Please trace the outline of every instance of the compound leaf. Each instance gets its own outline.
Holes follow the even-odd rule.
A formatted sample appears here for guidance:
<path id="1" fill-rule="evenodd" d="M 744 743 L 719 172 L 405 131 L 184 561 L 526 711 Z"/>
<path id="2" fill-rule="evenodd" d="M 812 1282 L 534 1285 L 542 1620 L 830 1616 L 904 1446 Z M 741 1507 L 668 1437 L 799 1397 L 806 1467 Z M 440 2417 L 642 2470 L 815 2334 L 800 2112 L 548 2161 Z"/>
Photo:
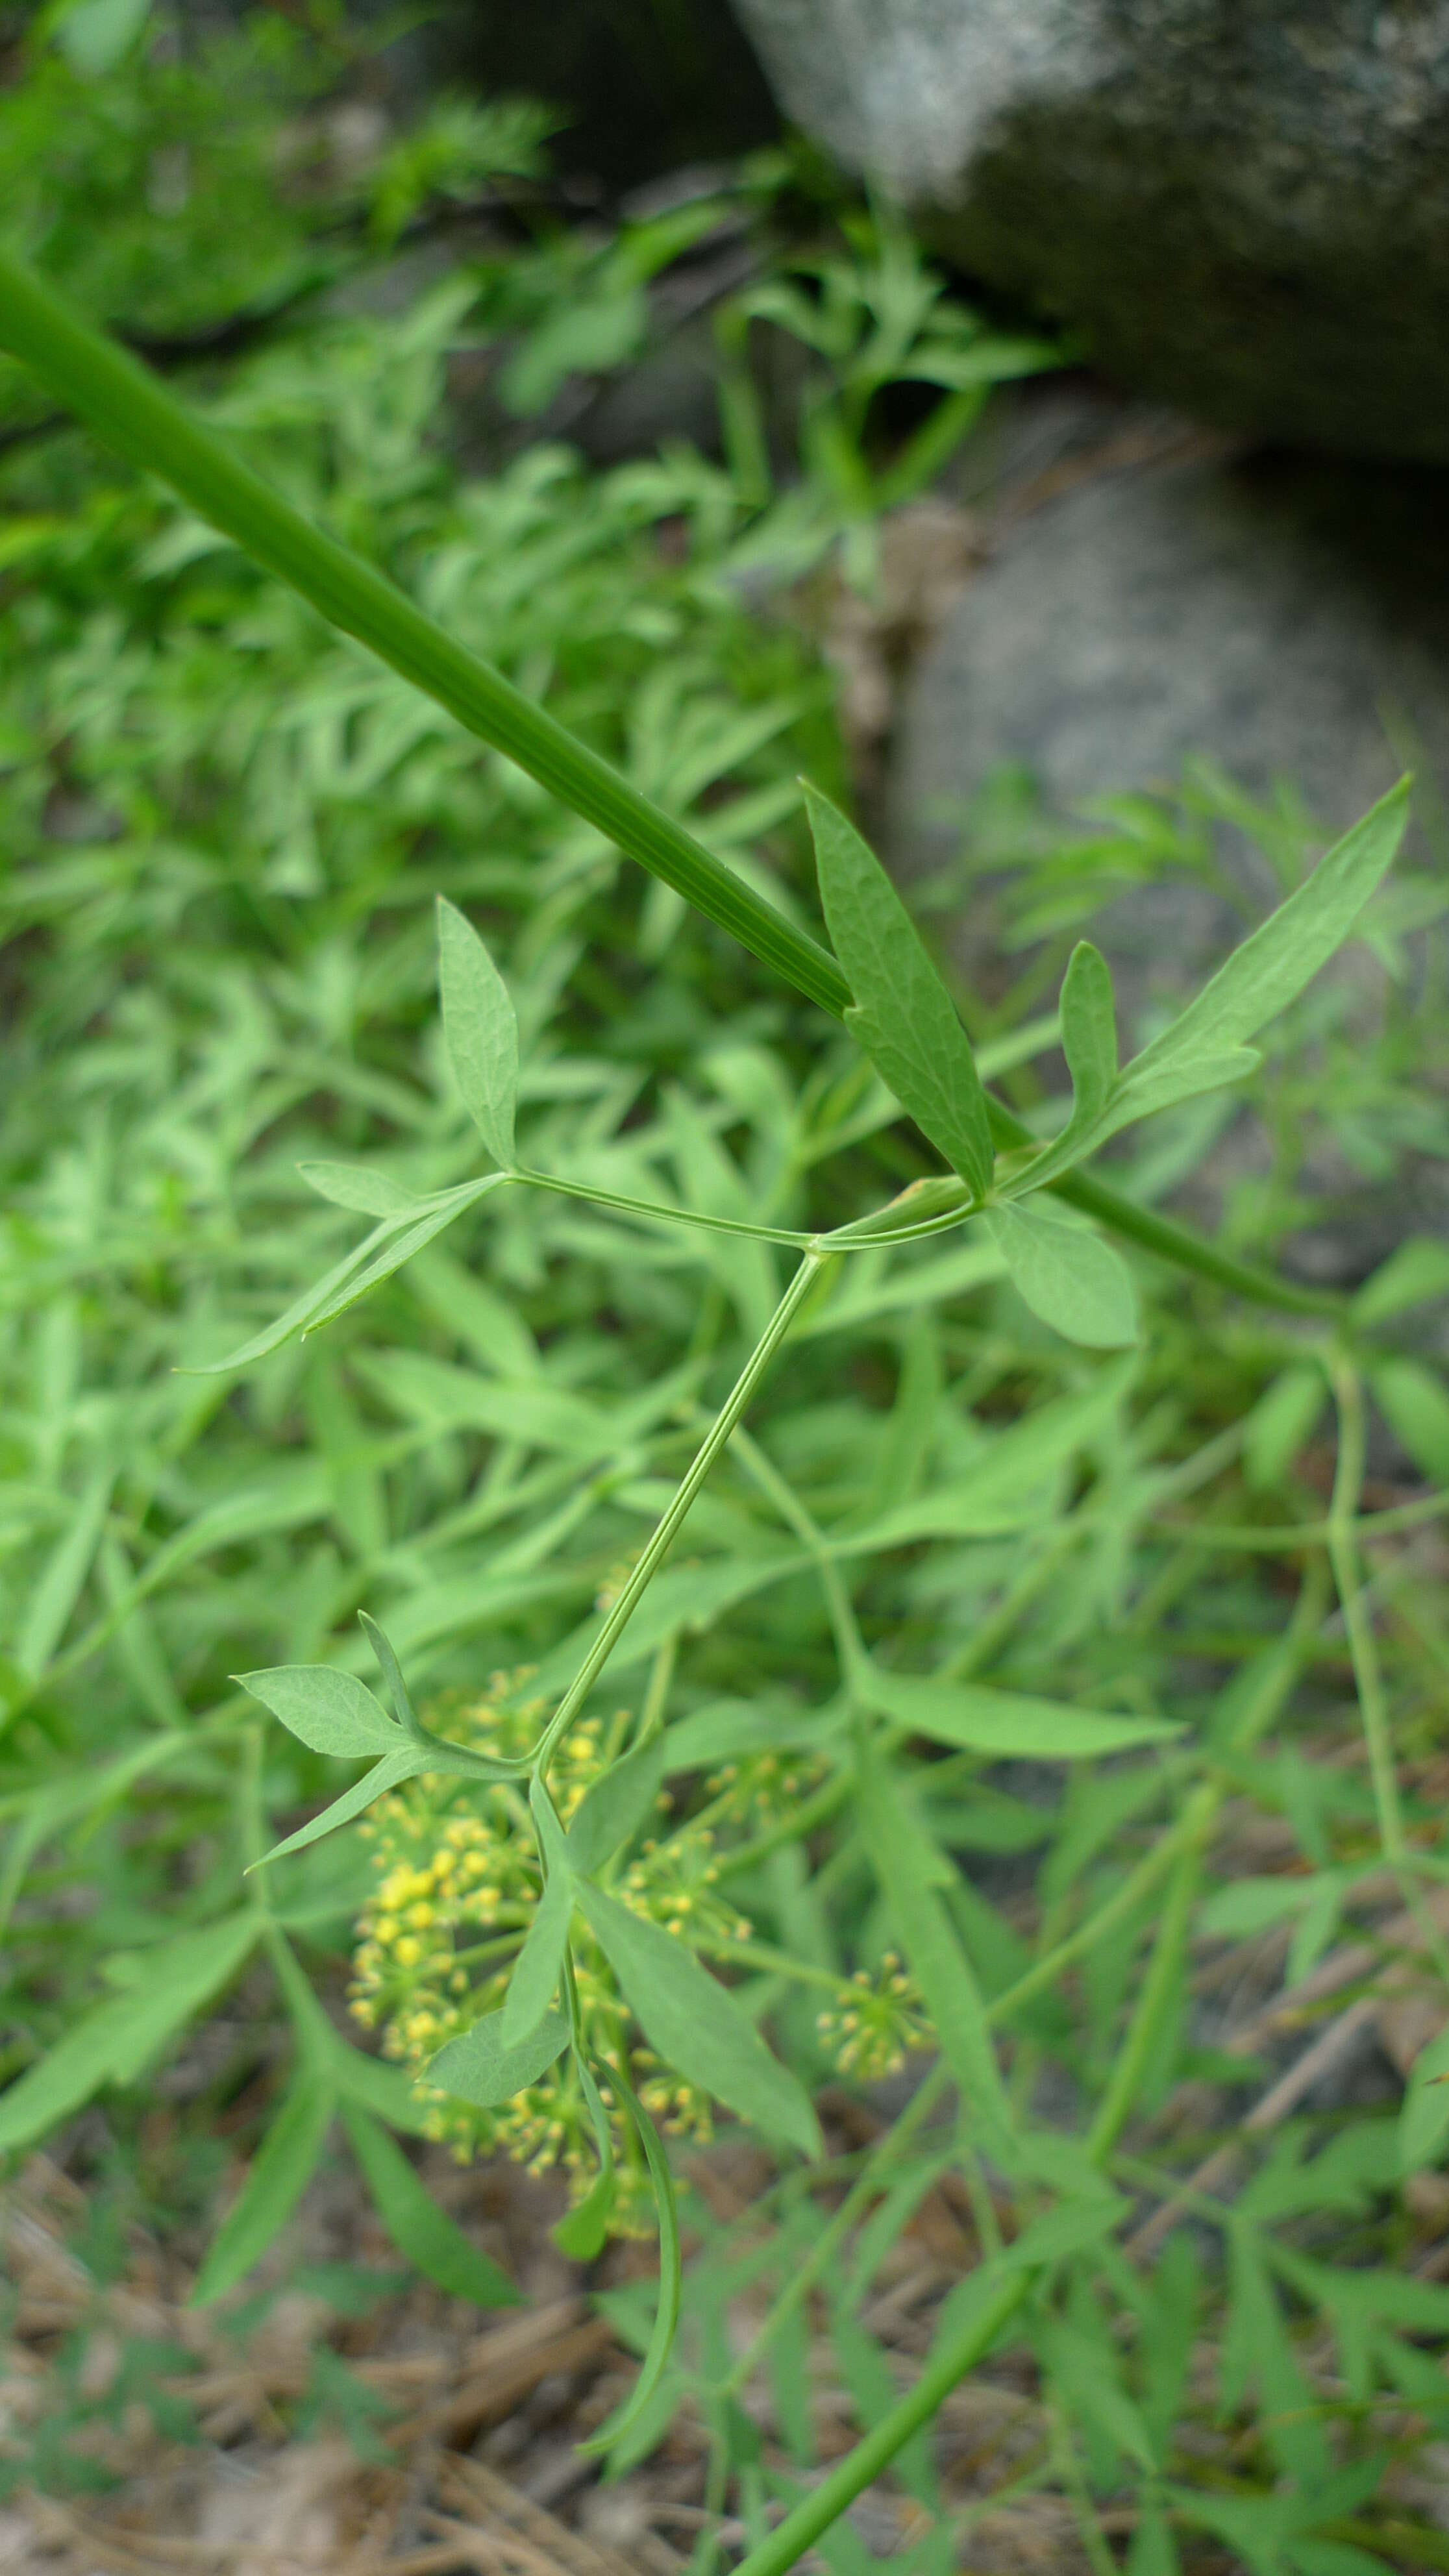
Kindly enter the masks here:
<path id="1" fill-rule="evenodd" d="M 316 1330 L 336 1318 L 382 1280 L 390 1276 L 443 1231 L 466 1208 L 511 1177 L 507 1171 L 497 1171 L 444 1192 L 431 1202 L 420 1202 L 415 1216 L 390 1220 L 391 1238 L 364 1266 L 336 1288 L 311 1315 L 303 1329 Z"/>
<path id="2" fill-rule="evenodd" d="M 297 1335 L 314 1330 L 334 1319 L 418 1252 L 465 1209 L 509 1177 L 507 1172 L 494 1172 L 426 1199 L 413 1200 L 404 1210 L 384 1216 L 368 1236 L 269 1325 L 220 1360 L 188 1368 L 180 1373 L 199 1376 L 230 1373 L 266 1356 Z"/>

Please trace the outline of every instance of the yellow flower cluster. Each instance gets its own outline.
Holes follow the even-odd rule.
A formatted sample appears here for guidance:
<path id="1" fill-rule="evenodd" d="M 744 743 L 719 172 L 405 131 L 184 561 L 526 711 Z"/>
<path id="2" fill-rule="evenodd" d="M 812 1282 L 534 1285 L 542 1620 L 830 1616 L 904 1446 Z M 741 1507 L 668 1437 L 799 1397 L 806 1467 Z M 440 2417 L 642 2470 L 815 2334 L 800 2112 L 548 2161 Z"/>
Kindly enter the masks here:
<path id="1" fill-rule="evenodd" d="M 887 1952 L 874 1979 L 863 1969 L 858 1970 L 838 2000 L 818 2015 L 816 2028 L 825 2046 L 835 2055 L 840 2071 L 862 2082 L 877 2081 L 902 2069 L 907 2049 L 929 2046 L 932 2036 L 921 2016 L 922 1998 L 896 1954 Z"/>
<path id="2" fill-rule="evenodd" d="M 537 2172 L 557 2166 L 569 2174 L 575 2200 L 586 2195 L 597 2163 L 590 2122 L 570 2054 L 508 2104 L 487 2112 L 445 2096 L 425 2081 L 426 2064 L 450 2038 L 501 2005 L 514 1959 L 532 1921 L 542 1881 L 533 1826 L 523 1788 L 428 1773 L 380 1799 L 362 1827 L 379 1883 L 358 1924 L 349 2010 L 362 2024 L 382 2029 L 384 2052 L 414 2073 L 430 2133 L 463 2161 L 501 2150 Z M 713 1833 L 697 1820 L 672 1829 L 661 1799 L 661 1832 L 646 1837 L 616 1884 L 620 1899 L 678 1936 L 714 1944 L 748 1937 L 751 1925 L 714 1892 L 718 1872 Z M 709 2099 L 659 2063 L 639 2041 L 607 1963 L 581 1924 L 573 1940 L 578 2007 L 592 2063 L 627 2064 L 643 2102 L 665 2130 L 700 2141 L 712 2133 Z M 435 1705 L 427 1714 L 435 1732 L 501 1756 L 521 1755 L 538 1738 L 548 1711 L 527 1693 L 527 1674 L 499 1675 L 480 1699 Z M 572 1729 L 551 1767 L 550 1787 L 566 1825 L 592 1783 L 617 1755 L 632 1721 L 621 1711 L 610 1724 L 589 1717 Z M 633 2136 L 620 2117 L 615 2124 L 620 2184 L 610 2225 L 615 2233 L 647 2232 L 652 2201 Z"/>
<path id="3" fill-rule="evenodd" d="M 501 2150 L 538 2173 L 556 2167 L 568 2176 L 575 2201 L 586 2195 L 596 2170 L 596 2146 L 571 2052 L 509 2103 L 485 2112 L 427 2083 L 426 2068 L 444 2043 L 502 2004 L 513 1965 L 534 1917 L 542 1879 L 533 1823 L 523 1786 L 427 1773 L 379 1799 L 362 1828 L 378 1881 L 358 1926 L 349 2009 L 361 2024 L 381 2030 L 384 2053 L 413 2074 L 429 2133 L 462 2161 Z M 821 1773 L 818 1763 L 767 1753 L 730 1764 L 704 1784 L 702 1807 L 677 1820 L 663 1795 L 658 1821 L 617 1864 L 612 1889 L 622 1902 L 708 1956 L 751 1937 L 752 1925 L 721 1892 L 720 1830 L 757 1832 L 790 1808 Z M 697 2142 L 712 2135 L 711 2101 L 643 2045 L 607 1961 L 581 1922 L 571 1940 L 577 2001 L 589 2062 L 626 2071 L 650 2114 L 666 2132 Z M 919 2036 L 913 1989 L 890 1959 L 877 1986 L 862 1974 L 820 2022 L 843 2071 L 867 2079 L 892 2070 Z M 523 1673 L 497 1674 L 480 1697 L 435 1703 L 426 1714 L 434 1732 L 496 1756 L 521 1757 L 537 1740 L 549 1713 Z M 550 1789 L 566 1826 L 592 1784 L 625 1747 L 633 1721 L 623 1710 L 611 1720 L 583 1718 L 560 1745 L 550 1771 Z M 635 2137 L 600 2081 L 614 2124 L 619 2186 L 610 2223 L 615 2234 L 649 2233 L 652 2200 Z"/>

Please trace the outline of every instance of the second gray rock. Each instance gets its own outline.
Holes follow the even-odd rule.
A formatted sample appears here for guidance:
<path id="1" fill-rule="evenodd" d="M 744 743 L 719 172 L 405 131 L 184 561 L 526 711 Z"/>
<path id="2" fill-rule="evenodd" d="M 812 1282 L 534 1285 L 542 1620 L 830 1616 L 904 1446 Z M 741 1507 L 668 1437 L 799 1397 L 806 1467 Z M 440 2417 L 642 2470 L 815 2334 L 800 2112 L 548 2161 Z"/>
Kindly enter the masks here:
<path id="1" fill-rule="evenodd" d="M 850 168 L 877 176 L 966 268 L 1088 331 L 1094 360 L 1109 374 L 1228 427 L 1343 452 L 1449 458 L 1449 0 L 964 0 L 735 0 L 785 109 Z"/>

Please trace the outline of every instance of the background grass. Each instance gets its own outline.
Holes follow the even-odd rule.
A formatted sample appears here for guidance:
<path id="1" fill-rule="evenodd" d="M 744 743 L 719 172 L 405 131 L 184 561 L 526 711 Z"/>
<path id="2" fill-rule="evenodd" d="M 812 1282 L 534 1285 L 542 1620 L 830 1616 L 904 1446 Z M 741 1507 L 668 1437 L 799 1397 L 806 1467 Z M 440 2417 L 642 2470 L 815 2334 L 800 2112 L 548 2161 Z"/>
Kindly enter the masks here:
<path id="1" fill-rule="evenodd" d="M 826 2103 L 832 2159 L 721 2202 L 685 2164 L 691 2252 L 678 2361 L 634 2447 L 683 2440 L 704 2519 L 696 2565 L 724 2565 L 953 2326 L 974 2264 L 1074 2181 L 1069 2148 L 1128 2079 L 1131 2117 L 1111 2182 L 1136 2202 L 1123 2251 L 1089 2228 L 985 2366 L 986 2430 L 942 2418 L 863 2517 L 821 2545 L 830 2566 L 954 2567 L 984 2511 L 1057 2499 L 1059 2543 L 1103 2569 L 1238 2566 L 1313 2576 L 1449 2560 L 1432 2482 L 1444 2400 L 1442 1996 L 1444 1565 L 1432 1489 L 1449 1484 L 1449 1405 L 1435 1353 L 1430 1246 L 1366 1378 L 1323 1341 L 1138 1265 L 1151 1328 L 1127 1364 L 1088 1357 L 1033 1323 L 973 1238 L 853 1264 L 698 1509 L 648 1654 L 618 1659 L 606 1698 L 664 1690 L 678 1722 L 727 1705 L 805 1734 L 809 1770 L 722 1838 L 753 1946 L 740 1989 Z M 16 383 L 0 495 L 6 1218 L 0 1242 L 8 2072 L 19 2078 L 236 1903 L 258 1808 L 284 1831 L 350 1777 L 257 1723 L 228 1675 L 258 1664 L 363 1660 L 355 1610 L 377 1613 L 426 1692 L 474 1694 L 499 1667 L 565 1678 L 571 1634 L 635 1552 L 781 1285 L 769 1247 L 639 1227 L 560 1200 L 501 1199 L 320 1335 L 231 1380 L 186 1376 L 279 1312 L 359 1231 L 297 1178 L 304 1158 L 345 1157 L 427 1190 L 476 1168 L 435 1021 L 431 910 L 442 890 L 485 929 L 520 1008 L 528 1155 L 583 1182 L 797 1228 L 842 1222 L 928 1168 L 912 1133 L 841 1034 L 171 504 L 61 427 Z M 796 467 L 777 478 L 750 390 L 748 319 L 722 333 L 729 462 L 681 449 L 605 472 L 508 426 L 602 357 L 625 366 L 650 340 L 646 280 L 696 245 L 559 228 L 534 117 L 500 109 L 399 140 L 349 177 L 319 123 L 338 69 L 260 15 L 239 56 L 176 63 L 142 42 L 97 72 L 39 44 L 6 97 L 0 144 L 31 246 L 99 313 L 155 346 L 267 473 L 804 920 L 797 772 L 849 790 L 812 603 L 845 566 L 862 583 L 913 426 L 890 409 L 902 314 L 958 350 L 974 335 L 885 227 L 810 206 L 782 170 L 742 174 L 719 221 L 756 230 L 755 309 L 833 295 L 855 320 L 811 361 Z M 812 1549 L 825 1530 L 869 1648 L 887 1664 L 1188 1724 L 1177 1749 L 1090 1765 L 991 1764 L 903 1739 L 897 1783 L 1004 2040 L 1010 2096 L 1061 2158 L 1009 2176 L 964 2153 L 951 2118 L 854 2080 L 821 2004 L 881 1969 L 897 1934 L 811 1718 L 836 1691 L 838 1638 Z M 1225 1235 L 1256 1252 L 1291 1240 L 1354 1169 L 1381 1181 L 1446 1144 L 1441 880 L 1421 857 L 1376 904 L 1357 973 L 1325 978 L 1281 1024 L 1249 1098 L 1164 1117 L 1114 1177 L 1148 1197 L 1172 1193 L 1211 1152 Z M 1202 772 L 1180 794 L 1118 807 L 1089 847 L 1018 831 L 1004 901 L 1023 972 L 987 1025 L 964 1003 L 1021 1114 L 1047 1115 L 1059 1064 L 1038 1021 L 1079 922 L 1127 876 L 1214 868 L 1222 831 L 1245 823 L 1283 885 L 1317 854 L 1310 804 L 1261 814 Z M 226 2197 L 226 2158 L 265 2139 L 288 2080 L 287 1994 L 255 1970 L 181 2116 L 156 2128 L 154 2055 L 49 2141 L 96 2211 L 126 2212 L 195 2256 Z M 350 1833 L 279 1869 L 275 1905 L 316 1990 L 339 2018 L 371 1868 Z M 87 2411 L 64 2353 L 7 2444 L 12 2483 L 88 2481 Z M 457 403 L 479 372 L 494 386 L 492 471 L 460 470 Z M 911 2271 L 912 2232 L 949 2184 L 957 2233 L 949 2261 Z M 626 2348 L 647 2330 L 648 2285 L 615 2277 L 600 2298 Z M 132 2340 L 125 2368 L 164 2416 L 178 2357 Z M 430 248 L 425 273 L 361 294 L 395 240 Z M 601 279 L 615 316 L 609 350 L 569 342 Z M 159 155 L 186 148 L 200 176 L 168 211 Z M 1364 1747 L 1393 1748 L 1390 1808 Z M 962 866 L 1000 866 L 983 824 Z M 1427 1502 L 1408 1528 L 1355 1517 Z M 249 187 L 269 220 L 239 248 Z M 459 204 L 494 231 L 457 245 Z M 210 137 L 236 151 L 211 194 Z M 996 1476 L 994 1518 L 960 1499 Z"/>

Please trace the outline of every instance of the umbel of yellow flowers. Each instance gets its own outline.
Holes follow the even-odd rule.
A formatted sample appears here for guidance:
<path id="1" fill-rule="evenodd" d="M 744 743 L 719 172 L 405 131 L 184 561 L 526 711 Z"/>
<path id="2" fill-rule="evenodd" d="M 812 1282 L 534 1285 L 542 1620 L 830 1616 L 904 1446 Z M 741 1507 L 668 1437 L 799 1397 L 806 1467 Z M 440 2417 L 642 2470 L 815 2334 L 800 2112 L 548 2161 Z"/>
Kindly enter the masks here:
<path id="1" fill-rule="evenodd" d="M 485 2112 L 428 2083 L 426 2065 L 448 2041 L 500 2006 L 539 1898 L 541 1875 L 530 1809 L 520 1789 L 425 1773 L 382 1798 L 361 1827 L 379 1882 L 357 1925 L 349 2009 L 360 2024 L 381 2030 L 383 2051 L 413 2073 L 428 2132 L 461 2162 L 502 2151 L 538 2173 L 561 2167 L 576 2201 L 586 2195 L 597 2163 L 588 2114 L 570 2052 L 513 2101 Z M 768 1751 L 727 1765 L 680 1799 L 662 1794 L 657 1823 L 620 1867 L 612 1890 L 622 1902 L 719 1963 L 752 1938 L 753 1924 L 721 1891 L 721 1861 L 733 1843 L 754 1840 L 810 1786 L 820 1766 Z M 589 2054 L 595 2064 L 619 2066 L 661 2128 L 698 2142 L 713 2134 L 708 2097 L 659 2064 L 642 2041 L 606 1960 L 580 1920 L 573 1939 L 575 1987 Z M 864 2083 L 896 2070 L 907 2048 L 927 2042 L 915 1990 L 892 1954 L 875 1973 L 820 1981 L 826 1995 L 816 2023 L 823 2049 L 843 2075 Z M 426 1715 L 434 1732 L 493 1754 L 523 1754 L 537 1740 L 548 1713 L 522 1673 L 495 1675 L 484 1695 L 438 1702 Z M 565 1826 L 626 1739 L 632 1718 L 623 1710 L 611 1720 L 584 1717 L 561 1744 L 549 1777 Z M 652 2234 L 654 2207 L 631 2123 L 615 2117 L 620 2183 L 610 2227 L 615 2234 Z"/>

